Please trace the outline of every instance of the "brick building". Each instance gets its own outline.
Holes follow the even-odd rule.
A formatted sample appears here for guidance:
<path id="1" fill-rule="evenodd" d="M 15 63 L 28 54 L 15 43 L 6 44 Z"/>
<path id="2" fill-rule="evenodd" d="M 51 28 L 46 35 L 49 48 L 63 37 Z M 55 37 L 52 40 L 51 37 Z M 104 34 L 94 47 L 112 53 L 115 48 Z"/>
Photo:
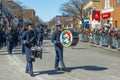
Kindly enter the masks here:
<path id="1" fill-rule="evenodd" d="M 100 24 L 100 20 L 94 21 L 93 22 L 92 15 L 93 10 L 100 11 L 101 11 L 102 7 L 101 2 L 101 0 L 91 0 L 85 5 L 84 10 L 86 10 L 88 12 L 87 19 L 88 20 L 91 27 L 95 28 L 96 26 L 96 24 Z"/>
<path id="2" fill-rule="evenodd" d="M 4 4 L 10 8 L 13 9 L 13 16 L 19 17 L 23 17 L 22 18 L 24 21 L 28 21 L 32 22 L 39 23 L 40 21 L 38 16 L 36 16 L 34 9 L 25 9 L 23 8 L 17 3 L 13 0 L 4 0 Z"/>
<path id="3" fill-rule="evenodd" d="M 102 15 L 103 13 L 106 17 L 103 19 L 103 23 L 108 23 L 113 24 L 110 26 L 118 28 L 119 27 L 120 29 L 120 20 L 119 16 L 120 12 L 120 0 L 102 0 Z M 108 1 L 108 2 L 107 3 L 107 1 Z"/>
<path id="4" fill-rule="evenodd" d="M 94 25 L 99 24 L 103 24 L 101 26 L 105 24 L 110 24 L 112 28 L 113 27 L 119 27 L 120 29 L 120 20 L 119 16 L 120 12 L 120 0 L 90 0 L 86 6 L 84 8 L 85 10 L 89 10 L 88 19 L 90 20 L 90 24 L 93 24 L 94 21 L 92 19 L 92 12 L 93 10 L 100 11 L 100 15 L 99 18 L 100 16 L 100 21 L 95 22 L 96 24 Z"/>
<path id="5" fill-rule="evenodd" d="M 23 9 L 23 17 L 24 21 L 28 21 L 36 23 L 39 23 L 40 22 L 39 17 L 35 15 L 35 13 L 34 9 Z"/>
<path id="6" fill-rule="evenodd" d="M 59 17 L 59 21 L 58 19 L 59 24 L 63 24 L 63 27 L 76 27 L 78 23 L 75 18 L 71 17 Z"/>
<path id="7" fill-rule="evenodd" d="M 62 24 L 64 28 L 65 27 L 77 27 L 78 26 L 78 22 L 77 18 L 73 17 L 59 17 L 58 20 L 58 24 Z M 48 24 L 48 26 L 54 26 L 56 22 L 56 17 L 54 17 Z"/>
<path id="8" fill-rule="evenodd" d="M 34 18 L 35 16 L 35 11 L 32 9 L 23 9 L 23 16 L 24 20 L 27 20 L 28 21 Z"/>
<path id="9" fill-rule="evenodd" d="M 13 14 L 14 12 L 13 16 L 19 17 L 23 15 L 22 7 L 18 4 L 16 3 L 12 0 L 4 0 L 4 4 L 10 8 L 13 9 Z"/>

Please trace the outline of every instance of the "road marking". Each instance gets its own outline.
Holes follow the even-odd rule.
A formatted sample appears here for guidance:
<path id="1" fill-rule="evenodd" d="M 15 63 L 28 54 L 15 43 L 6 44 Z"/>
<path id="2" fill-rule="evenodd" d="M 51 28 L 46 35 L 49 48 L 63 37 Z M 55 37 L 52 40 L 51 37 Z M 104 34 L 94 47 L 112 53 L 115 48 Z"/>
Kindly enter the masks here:
<path id="1" fill-rule="evenodd" d="M 19 49 L 14 48 L 16 49 L 13 49 L 12 53 L 15 54 L 22 53 L 22 51 L 19 47 Z M 7 47 L 6 49 L 2 49 L 1 48 L 0 53 L 5 54 L 9 53 L 7 51 Z"/>
<path id="2" fill-rule="evenodd" d="M 12 52 L 12 54 L 18 54 L 23 52 L 19 51 L 17 52 Z M 9 52 L 0 52 L 3 54 L 7 54 Z"/>
<path id="3" fill-rule="evenodd" d="M 20 73 L 23 74 L 21 73 L 25 72 L 25 69 L 23 65 L 24 65 L 22 61 L 20 59 L 19 60 L 17 56 L 13 55 L 14 56 L 8 56 L 10 66 L 11 65 L 12 66 L 16 65 L 18 68 Z M 38 76 L 36 76 L 35 79 L 40 80 L 44 80 L 44 79 Z"/>

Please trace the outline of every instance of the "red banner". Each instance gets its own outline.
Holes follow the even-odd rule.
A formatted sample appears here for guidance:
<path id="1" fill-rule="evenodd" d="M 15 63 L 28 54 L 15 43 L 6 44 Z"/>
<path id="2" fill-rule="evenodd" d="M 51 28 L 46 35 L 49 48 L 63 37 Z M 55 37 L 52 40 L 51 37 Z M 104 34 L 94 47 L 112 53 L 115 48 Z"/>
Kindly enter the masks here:
<path id="1" fill-rule="evenodd" d="M 98 11 L 94 10 L 93 12 L 92 10 L 92 20 L 100 21 L 100 11 Z"/>
<path id="2" fill-rule="evenodd" d="M 102 16 L 103 19 L 108 18 L 109 18 L 111 17 L 111 13 L 103 13 Z"/>

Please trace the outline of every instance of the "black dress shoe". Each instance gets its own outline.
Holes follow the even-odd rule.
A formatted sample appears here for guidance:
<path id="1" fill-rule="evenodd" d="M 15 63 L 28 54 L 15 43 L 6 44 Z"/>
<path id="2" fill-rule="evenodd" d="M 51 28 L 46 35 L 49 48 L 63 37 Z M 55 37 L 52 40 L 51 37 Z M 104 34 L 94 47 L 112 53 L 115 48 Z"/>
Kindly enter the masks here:
<path id="1" fill-rule="evenodd" d="M 26 52 L 22 52 L 23 56 L 25 53 Z"/>
<path id="2" fill-rule="evenodd" d="M 33 76 L 34 76 L 32 71 L 31 73 L 30 71 L 30 75 Z"/>
<path id="3" fill-rule="evenodd" d="M 68 70 L 65 68 L 61 68 L 63 69 L 61 70 L 66 72 Z"/>
<path id="4" fill-rule="evenodd" d="M 10 52 L 8 55 L 12 56 L 12 54 Z"/>
<path id="5" fill-rule="evenodd" d="M 25 71 L 25 73 L 29 73 L 29 71 Z"/>
<path id="6" fill-rule="evenodd" d="M 57 70 L 61 70 L 62 69 L 58 67 L 54 68 Z"/>

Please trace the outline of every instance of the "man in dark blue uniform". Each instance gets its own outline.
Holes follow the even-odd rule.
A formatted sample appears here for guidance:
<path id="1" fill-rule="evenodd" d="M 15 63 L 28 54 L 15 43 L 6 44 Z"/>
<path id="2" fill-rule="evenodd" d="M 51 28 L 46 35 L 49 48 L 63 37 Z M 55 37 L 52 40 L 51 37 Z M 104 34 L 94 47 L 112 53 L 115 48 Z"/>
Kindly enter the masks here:
<path id="1" fill-rule="evenodd" d="M 25 46 L 26 60 L 27 60 L 26 69 L 26 73 L 29 73 L 32 77 L 33 75 L 33 68 L 32 61 L 33 63 L 31 56 L 31 49 L 32 45 L 35 45 L 36 43 L 36 35 L 34 34 L 33 25 L 34 24 L 29 23 L 28 25 L 27 23 L 28 29 L 28 30 L 24 32 L 21 38 L 22 40 L 22 42 Z"/>
<path id="2" fill-rule="evenodd" d="M 19 32 L 17 27 L 14 27 L 13 31 L 14 33 L 14 45 L 12 46 L 16 47 L 18 44 L 18 38 Z"/>
<path id="3" fill-rule="evenodd" d="M 19 38 L 21 43 L 22 49 L 22 54 L 26 53 L 25 52 L 25 46 L 22 42 L 22 39 L 21 38 L 25 31 L 26 32 L 27 31 L 27 27 L 22 27 L 24 28 L 20 30 L 19 33 Z"/>
<path id="4" fill-rule="evenodd" d="M 6 41 L 8 53 L 9 54 L 13 55 L 12 54 L 13 45 L 14 39 L 13 41 L 14 33 L 12 29 L 12 27 L 9 27 L 6 31 L 5 33 L 6 37 Z"/>
<path id="5" fill-rule="evenodd" d="M 2 25 L 0 23 L 0 47 L 1 49 L 3 45 L 4 35 L 4 31 L 2 29 Z"/>
<path id="6" fill-rule="evenodd" d="M 17 36 L 16 31 L 14 26 L 12 30 L 13 30 L 13 36 L 14 34 L 13 39 L 13 43 L 14 41 L 13 47 L 16 47 L 16 40 L 17 42 L 16 36 L 16 34 Z"/>
<path id="7" fill-rule="evenodd" d="M 66 71 L 66 69 L 63 59 L 63 47 L 61 43 L 60 42 L 60 36 L 62 29 L 61 30 L 62 25 L 57 25 L 56 27 L 56 31 L 54 33 L 53 31 L 52 38 L 51 40 L 54 45 L 56 53 L 55 61 L 55 65 L 54 68 L 58 70 L 60 70 L 59 66 L 58 68 L 59 65 L 58 65 L 60 61 L 61 67 L 62 65 L 62 70 L 65 71 Z"/>
<path id="8" fill-rule="evenodd" d="M 38 30 L 37 31 L 38 35 L 37 33 L 38 40 L 37 44 L 41 46 L 42 46 L 43 40 L 44 31 L 43 26 L 40 25 Z"/>

